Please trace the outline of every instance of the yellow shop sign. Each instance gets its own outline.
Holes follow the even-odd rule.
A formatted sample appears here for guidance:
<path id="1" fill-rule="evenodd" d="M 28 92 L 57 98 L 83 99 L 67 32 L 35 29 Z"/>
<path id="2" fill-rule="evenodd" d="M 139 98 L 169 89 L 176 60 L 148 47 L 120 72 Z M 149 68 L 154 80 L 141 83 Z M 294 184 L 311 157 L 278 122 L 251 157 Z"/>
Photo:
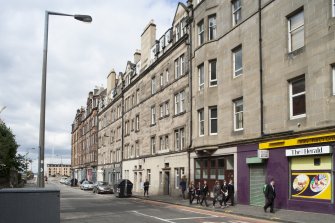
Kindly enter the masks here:
<path id="1" fill-rule="evenodd" d="M 310 136 L 294 138 L 290 139 L 277 140 L 261 143 L 259 145 L 259 149 L 268 149 L 285 147 L 296 146 L 312 144 L 324 143 L 331 142 L 335 142 L 335 133 L 329 133 L 327 134 L 322 134 Z"/>

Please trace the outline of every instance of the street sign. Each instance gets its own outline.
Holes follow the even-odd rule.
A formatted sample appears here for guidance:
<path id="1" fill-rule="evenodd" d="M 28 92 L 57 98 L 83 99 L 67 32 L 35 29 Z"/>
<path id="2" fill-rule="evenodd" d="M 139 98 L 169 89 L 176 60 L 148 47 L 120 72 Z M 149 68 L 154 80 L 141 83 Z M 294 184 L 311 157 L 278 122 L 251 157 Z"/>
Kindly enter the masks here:
<path id="1" fill-rule="evenodd" d="M 258 158 L 263 159 L 268 159 L 269 157 L 269 150 L 258 150 Z"/>

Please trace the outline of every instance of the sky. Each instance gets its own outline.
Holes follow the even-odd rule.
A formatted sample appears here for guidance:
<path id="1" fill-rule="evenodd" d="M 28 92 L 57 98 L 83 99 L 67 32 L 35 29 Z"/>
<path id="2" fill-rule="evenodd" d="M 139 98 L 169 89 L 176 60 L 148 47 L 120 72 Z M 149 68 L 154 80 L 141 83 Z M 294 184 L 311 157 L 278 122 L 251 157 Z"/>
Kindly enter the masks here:
<path id="1" fill-rule="evenodd" d="M 32 169 L 37 172 L 37 165 L 39 141 L 39 124 L 41 87 L 44 28 L 45 20 L 45 10 L 69 14 L 87 14 L 92 16 L 94 22 L 87 24 L 76 20 L 71 17 L 59 16 L 49 16 L 49 25 L 46 112 L 45 155 L 45 163 L 63 163 L 69 164 L 71 160 L 71 126 L 78 108 L 85 105 L 88 93 L 98 86 L 106 86 L 106 77 L 113 68 L 118 72 L 124 72 L 128 60 L 133 61 L 133 55 L 136 49 L 140 49 L 140 37 L 146 25 L 153 19 L 157 26 L 157 39 L 171 26 L 178 2 L 177 0 L 49 0 L 0 0 L 0 111 L 6 107 L 0 114 L 0 118 L 11 128 L 19 145 L 18 152 L 33 160 Z"/>

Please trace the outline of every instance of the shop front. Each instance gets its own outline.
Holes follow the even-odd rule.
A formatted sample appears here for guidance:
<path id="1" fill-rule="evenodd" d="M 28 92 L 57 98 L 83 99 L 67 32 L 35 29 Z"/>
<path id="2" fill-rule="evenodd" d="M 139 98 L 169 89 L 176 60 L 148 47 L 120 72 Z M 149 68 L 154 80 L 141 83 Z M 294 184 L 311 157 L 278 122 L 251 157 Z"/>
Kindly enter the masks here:
<path id="1" fill-rule="evenodd" d="M 335 213 L 334 198 L 334 174 L 335 170 L 334 166 L 335 160 L 333 153 L 335 138 L 335 133 L 328 133 L 295 138 L 285 139 L 261 143 L 259 145 L 259 151 L 268 151 L 268 159 L 260 159 L 265 167 L 265 180 L 268 181 L 273 178 L 276 181 L 277 195 L 275 207 L 296 210 L 312 212 Z"/>

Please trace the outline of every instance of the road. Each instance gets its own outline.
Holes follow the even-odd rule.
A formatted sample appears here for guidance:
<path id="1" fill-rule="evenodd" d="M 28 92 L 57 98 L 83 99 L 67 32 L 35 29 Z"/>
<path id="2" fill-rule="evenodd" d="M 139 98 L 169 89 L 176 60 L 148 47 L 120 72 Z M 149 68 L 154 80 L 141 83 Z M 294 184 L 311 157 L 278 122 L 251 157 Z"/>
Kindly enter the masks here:
<path id="1" fill-rule="evenodd" d="M 104 195 L 93 194 L 92 191 L 82 191 L 77 188 L 72 188 L 58 183 L 54 183 L 61 189 L 61 198 L 60 202 L 61 210 L 61 222 L 64 223 L 129 223 L 165 223 L 163 222 L 172 223 L 257 223 L 266 223 L 271 221 L 255 219 L 207 210 L 190 207 L 169 204 L 136 198 L 117 198 L 113 195 L 108 194 Z"/>

